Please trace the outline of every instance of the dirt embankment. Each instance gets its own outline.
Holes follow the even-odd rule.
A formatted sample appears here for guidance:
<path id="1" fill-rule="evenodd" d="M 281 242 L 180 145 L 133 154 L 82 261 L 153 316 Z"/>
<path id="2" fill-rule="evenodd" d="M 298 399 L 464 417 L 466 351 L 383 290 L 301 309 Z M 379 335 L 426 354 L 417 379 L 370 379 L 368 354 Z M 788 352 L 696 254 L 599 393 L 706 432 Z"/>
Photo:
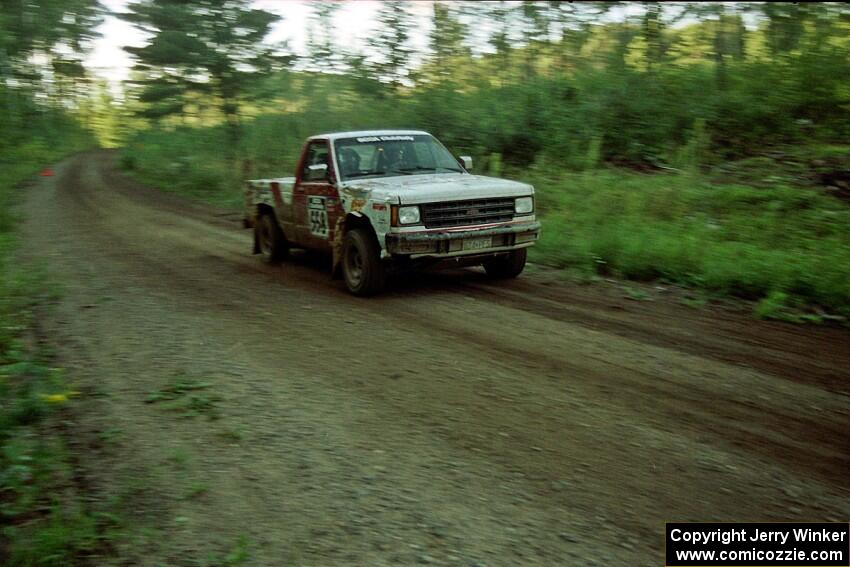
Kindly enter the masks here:
<path id="1" fill-rule="evenodd" d="M 665 521 L 747 521 L 846 520 L 850 515 L 848 426 L 850 422 L 850 332 L 758 321 L 730 311 L 694 310 L 665 301 L 631 302 L 602 287 L 567 286 L 541 270 L 510 283 L 492 285 L 476 270 L 450 271 L 397 281 L 386 295 L 365 301 L 348 296 L 329 276 L 323 260 L 305 256 L 272 268 L 250 255 L 250 233 L 239 228 L 239 218 L 141 187 L 116 171 L 108 152 L 92 152 L 69 160 L 30 191 L 25 234 L 31 254 L 45 258 L 65 290 L 56 320 L 48 322 L 61 357 L 83 394 L 76 404 L 75 443 L 95 495 L 114 500 L 127 515 L 128 536 L 115 545 L 128 563 L 179 565 L 246 553 L 251 565 L 660 565 Z"/>

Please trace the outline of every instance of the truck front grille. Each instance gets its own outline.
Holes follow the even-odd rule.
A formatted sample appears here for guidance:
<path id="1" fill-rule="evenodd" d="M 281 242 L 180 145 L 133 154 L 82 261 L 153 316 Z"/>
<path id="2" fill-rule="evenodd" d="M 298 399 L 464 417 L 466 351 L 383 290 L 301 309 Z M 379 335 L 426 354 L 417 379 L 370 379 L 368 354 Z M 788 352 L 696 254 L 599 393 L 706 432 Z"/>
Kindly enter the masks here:
<path id="1" fill-rule="evenodd" d="M 471 200 L 424 204 L 421 208 L 423 222 L 426 228 L 441 228 L 503 222 L 512 220 L 514 216 L 514 197 L 498 198 Z"/>

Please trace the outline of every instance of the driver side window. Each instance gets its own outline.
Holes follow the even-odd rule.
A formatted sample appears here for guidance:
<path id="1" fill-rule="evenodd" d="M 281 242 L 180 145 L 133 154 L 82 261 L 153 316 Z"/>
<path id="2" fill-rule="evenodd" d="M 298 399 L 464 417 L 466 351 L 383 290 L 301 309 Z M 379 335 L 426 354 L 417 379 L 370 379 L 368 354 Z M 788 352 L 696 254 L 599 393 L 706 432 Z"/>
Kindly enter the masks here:
<path id="1" fill-rule="evenodd" d="M 323 141 L 314 141 L 308 146 L 306 158 L 304 162 L 300 178 L 304 181 L 323 181 L 328 179 L 328 170 L 330 167 L 329 154 L 327 142 Z M 309 166 L 316 165 L 320 165 L 323 164 L 328 168 L 323 171 L 318 170 L 311 170 Z"/>

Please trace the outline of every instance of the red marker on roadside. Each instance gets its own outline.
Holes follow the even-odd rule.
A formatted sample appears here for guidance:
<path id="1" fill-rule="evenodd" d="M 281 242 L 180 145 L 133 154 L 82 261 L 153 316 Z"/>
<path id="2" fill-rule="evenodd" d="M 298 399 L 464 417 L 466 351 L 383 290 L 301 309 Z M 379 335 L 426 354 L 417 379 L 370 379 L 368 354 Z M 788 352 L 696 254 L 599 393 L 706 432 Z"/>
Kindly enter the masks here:
<path id="1" fill-rule="evenodd" d="M 40 176 L 45 177 L 50 177 L 54 176 L 54 171 L 50 168 L 45 168 L 45 169 L 41 171 Z"/>

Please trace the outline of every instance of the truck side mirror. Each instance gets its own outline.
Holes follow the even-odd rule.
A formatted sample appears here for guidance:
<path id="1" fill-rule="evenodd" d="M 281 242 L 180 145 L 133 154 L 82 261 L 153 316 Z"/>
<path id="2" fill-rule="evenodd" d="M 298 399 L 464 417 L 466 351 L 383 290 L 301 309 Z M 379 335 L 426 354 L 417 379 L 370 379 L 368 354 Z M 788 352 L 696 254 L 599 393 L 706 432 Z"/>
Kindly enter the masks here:
<path id="1" fill-rule="evenodd" d="M 307 177 L 306 181 L 320 181 L 328 179 L 328 165 L 324 163 L 317 164 L 309 165 L 307 169 L 308 169 Z"/>
<path id="2" fill-rule="evenodd" d="M 468 156 L 458 156 L 458 161 L 467 171 L 472 170 L 473 164 L 472 157 Z"/>

